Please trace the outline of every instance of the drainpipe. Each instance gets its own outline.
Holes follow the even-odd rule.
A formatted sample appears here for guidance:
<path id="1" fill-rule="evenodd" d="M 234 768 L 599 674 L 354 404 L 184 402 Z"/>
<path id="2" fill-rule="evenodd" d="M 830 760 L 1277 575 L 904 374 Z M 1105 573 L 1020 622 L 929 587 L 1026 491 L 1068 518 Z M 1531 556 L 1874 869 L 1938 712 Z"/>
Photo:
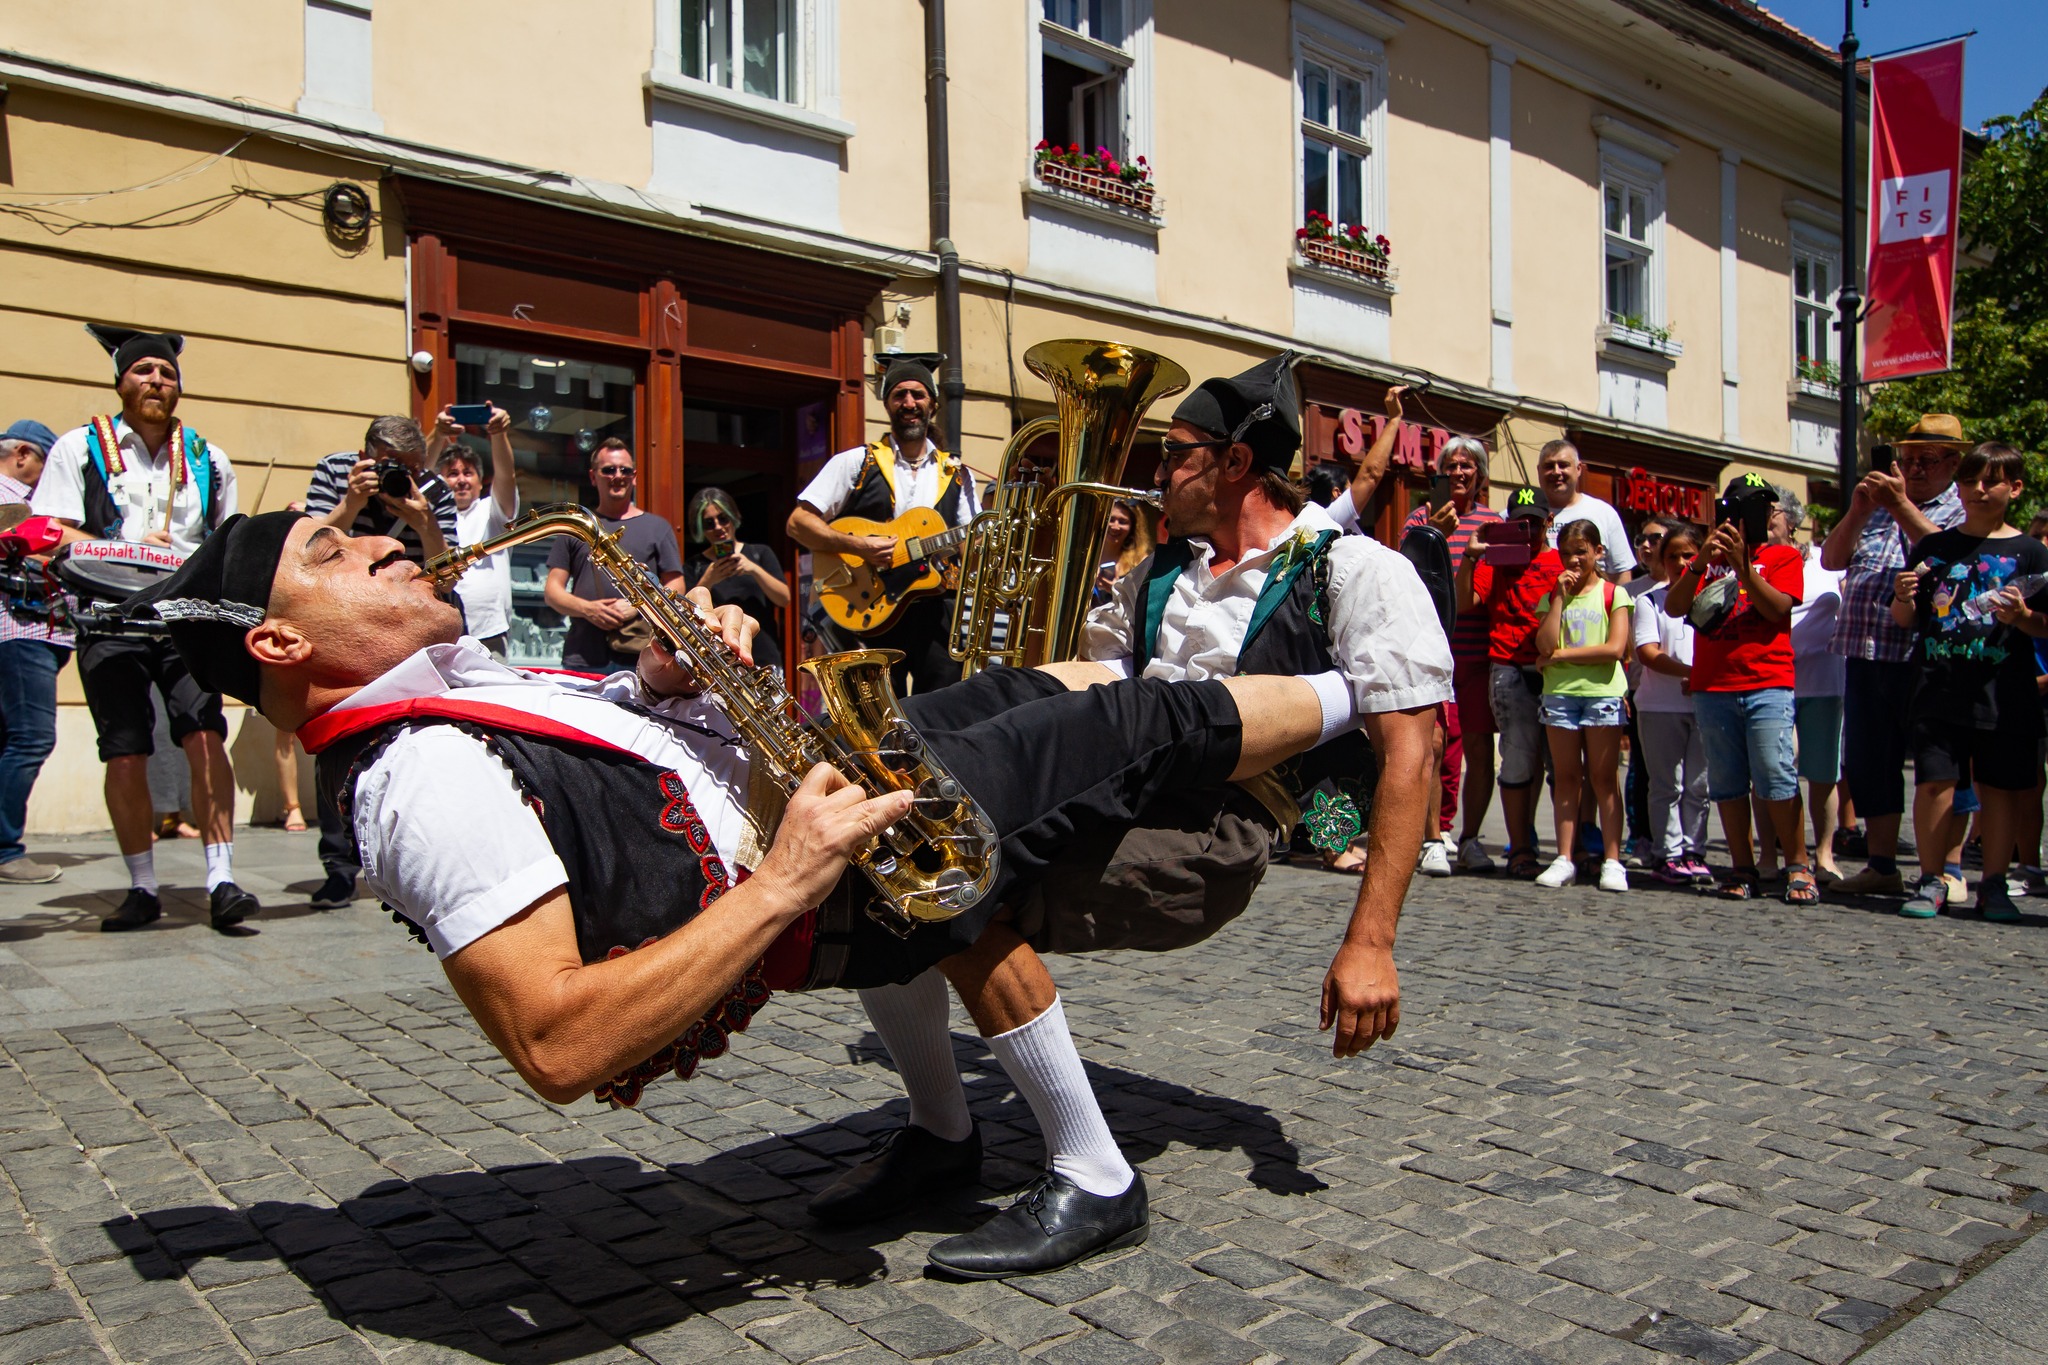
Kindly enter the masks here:
<path id="1" fill-rule="evenodd" d="M 959 451 L 965 392 L 962 358 L 959 255 L 950 235 L 950 163 L 945 22 L 945 0 L 925 0 L 925 18 L 927 130 L 931 233 L 940 264 L 939 291 L 940 349 L 946 354 L 940 379 L 948 433 L 954 450 Z"/>

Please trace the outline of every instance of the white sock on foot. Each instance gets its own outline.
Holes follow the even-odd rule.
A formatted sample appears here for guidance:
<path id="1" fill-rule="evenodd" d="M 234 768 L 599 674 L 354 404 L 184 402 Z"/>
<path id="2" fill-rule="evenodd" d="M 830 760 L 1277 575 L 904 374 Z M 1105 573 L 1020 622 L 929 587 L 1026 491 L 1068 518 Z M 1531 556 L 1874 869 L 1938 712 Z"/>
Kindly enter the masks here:
<path id="1" fill-rule="evenodd" d="M 1063 1008 L 1057 996 L 1050 1008 L 1028 1024 L 986 1040 L 1041 1126 L 1051 1165 L 1056 1172 L 1092 1195 L 1110 1197 L 1123 1194 L 1136 1175 L 1118 1148 L 1090 1086 L 1066 1024 Z"/>
<path id="2" fill-rule="evenodd" d="M 232 864 L 232 841 L 218 844 L 206 844 L 204 849 L 207 869 L 206 880 L 207 891 L 211 892 L 219 884 L 233 881 Z"/>
<path id="3" fill-rule="evenodd" d="M 949 1000 L 946 979 L 933 967 L 907 984 L 859 990 L 858 996 L 901 1077 L 910 1101 L 910 1122 L 946 1141 L 963 1141 L 972 1130 L 972 1118 L 968 1110 L 949 1031 Z"/>
<path id="4" fill-rule="evenodd" d="M 122 855 L 129 872 L 132 887 L 153 895 L 158 893 L 159 888 L 153 865 L 153 850 L 147 850 L 133 855 Z"/>

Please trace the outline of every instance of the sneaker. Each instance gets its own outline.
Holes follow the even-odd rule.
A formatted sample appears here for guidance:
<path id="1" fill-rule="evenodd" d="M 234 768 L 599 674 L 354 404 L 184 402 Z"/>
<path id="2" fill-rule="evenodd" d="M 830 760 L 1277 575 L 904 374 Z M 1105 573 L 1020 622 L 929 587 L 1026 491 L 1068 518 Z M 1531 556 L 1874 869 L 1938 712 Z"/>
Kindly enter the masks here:
<path id="1" fill-rule="evenodd" d="M 2018 889 L 2020 894 L 2037 896 L 2048 895 L 2048 875 L 2041 867 L 2029 865 L 2016 868 L 2009 878 L 2009 886 L 2013 877 L 2016 877 L 2019 883 Z"/>
<path id="2" fill-rule="evenodd" d="M 1535 884 L 1548 888 L 1557 889 L 1572 885 L 1578 880 L 1577 866 L 1569 855 L 1560 855 L 1551 863 L 1549 867 L 1535 878 Z"/>
<path id="3" fill-rule="evenodd" d="M 351 875 L 335 872 L 329 874 L 323 883 L 310 897 L 309 902 L 312 908 L 324 910 L 346 907 L 354 901 L 356 890 L 356 878 Z"/>
<path id="4" fill-rule="evenodd" d="M 1444 847 L 1447 857 L 1453 858 L 1457 856 L 1459 846 L 1456 838 L 1449 830 L 1445 830 L 1440 833 L 1438 840 Z"/>
<path id="5" fill-rule="evenodd" d="M 1713 871 L 1696 855 L 1686 854 L 1673 861 L 1673 870 L 1681 873 L 1686 881 L 1694 885 L 1711 884 L 1715 881 Z"/>
<path id="6" fill-rule="evenodd" d="M 1919 919 L 1931 919 L 1937 917 L 1948 904 L 1948 894 L 1944 878 L 1937 876 L 1923 876 L 1918 885 L 1915 895 L 1900 906 L 1899 914 L 1904 917 Z"/>
<path id="7" fill-rule="evenodd" d="M 1629 888 L 1627 868 L 1618 860 L 1603 860 L 1598 880 L 1598 889 L 1607 892 L 1626 892 Z"/>
<path id="8" fill-rule="evenodd" d="M 1635 839 L 1624 853 L 1622 861 L 1624 867 L 1630 870 L 1651 870 L 1658 866 L 1659 860 L 1649 841 L 1643 838 Z"/>
<path id="9" fill-rule="evenodd" d="M 1465 840 L 1458 848 L 1455 867 L 1459 873 L 1490 873 L 1496 870 L 1496 864 L 1487 853 L 1482 840 L 1476 837 Z"/>
<path id="10" fill-rule="evenodd" d="M 1976 904 L 1984 920 L 2000 923 L 2015 922 L 2021 918 L 2021 913 L 2011 897 L 2006 879 L 1987 876 L 1979 885 Z"/>
<path id="11" fill-rule="evenodd" d="M 1653 873 L 1659 881 L 1669 885 L 1690 885 L 1694 879 L 1694 875 L 1687 867 L 1683 858 L 1676 859 L 1659 859 L 1652 867 Z"/>
<path id="12" fill-rule="evenodd" d="M 1903 895 L 1905 890 L 1902 876 L 1898 872 L 1882 873 L 1872 868 L 1867 868 L 1843 880 L 1832 889 L 1838 893 L 1855 896 L 1890 896 Z"/>
<path id="13" fill-rule="evenodd" d="M 1416 870 L 1424 876 L 1444 878 L 1452 876 L 1452 866 L 1443 844 L 1436 840 L 1428 840 L 1422 846 Z"/>
<path id="14" fill-rule="evenodd" d="M 0 864 L 0 884 L 26 885 L 51 883 L 59 879 L 62 869 L 35 860 L 26 855 Z"/>
<path id="15" fill-rule="evenodd" d="M 1964 878 L 1960 876 L 1943 873 L 1942 878 L 1947 894 L 1947 902 L 1954 905 L 1968 898 L 1968 888 Z"/>

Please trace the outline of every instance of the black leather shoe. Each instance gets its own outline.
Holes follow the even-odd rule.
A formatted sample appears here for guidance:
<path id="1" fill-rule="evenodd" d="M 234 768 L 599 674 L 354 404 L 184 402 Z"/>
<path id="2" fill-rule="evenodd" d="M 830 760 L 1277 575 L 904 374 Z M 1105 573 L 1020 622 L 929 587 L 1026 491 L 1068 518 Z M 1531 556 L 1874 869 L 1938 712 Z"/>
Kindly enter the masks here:
<path id="1" fill-rule="evenodd" d="M 1131 1187 L 1117 1197 L 1093 1196 L 1054 1172 L 1047 1171 L 1008 1208 L 972 1232 L 946 1239 L 931 1249 L 928 1260 L 933 1267 L 964 1278 L 989 1279 L 1057 1271 L 1100 1252 L 1136 1245 L 1146 1240 L 1149 1230 L 1148 1196 L 1142 1174 L 1134 1173 Z"/>
<path id="2" fill-rule="evenodd" d="M 843 1174 L 809 1204 L 809 1215 L 823 1223 L 856 1224 L 881 1220 L 943 1192 L 980 1182 L 982 1145 L 977 1124 L 966 1138 L 956 1141 L 942 1140 L 923 1128 L 912 1125 L 884 1134 L 875 1145 L 875 1155 Z"/>
<path id="3" fill-rule="evenodd" d="M 312 908 L 324 910 L 346 907 L 353 902 L 356 892 L 356 877 L 338 872 L 328 873 L 324 883 L 310 896 L 309 903 Z"/>
<path id="4" fill-rule="evenodd" d="M 222 882 L 214 887 L 209 896 L 211 927 L 219 932 L 232 928 L 251 916 L 260 912 L 260 904 L 255 896 L 231 882 Z"/>
<path id="5" fill-rule="evenodd" d="M 104 932 L 123 932 L 144 927 L 159 919 L 163 913 L 158 895 L 131 887 L 127 896 L 112 916 L 102 919 L 100 928 Z"/>

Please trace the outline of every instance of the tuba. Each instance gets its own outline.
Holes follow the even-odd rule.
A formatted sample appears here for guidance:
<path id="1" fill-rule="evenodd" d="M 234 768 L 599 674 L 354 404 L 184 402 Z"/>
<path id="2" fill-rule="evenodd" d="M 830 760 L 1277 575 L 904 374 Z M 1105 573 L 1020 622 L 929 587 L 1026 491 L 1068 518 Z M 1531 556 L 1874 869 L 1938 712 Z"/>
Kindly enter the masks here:
<path id="1" fill-rule="evenodd" d="M 827 714 L 822 721 L 809 717 L 789 694 L 775 670 L 745 668 L 691 605 L 668 593 L 587 508 L 560 504 L 536 507 L 494 537 L 435 556 L 423 570 L 439 587 L 451 586 L 471 564 L 499 550 L 564 533 L 587 542 L 594 561 L 719 703 L 754 762 L 788 794 L 819 763 L 829 764 L 871 795 L 910 789 L 916 798 L 911 811 L 852 859 L 883 897 L 882 923 L 905 934 L 919 922 L 946 921 L 975 906 L 991 889 L 1001 863 L 996 830 L 976 801 L 902 715 L 888 675 L 897 651 L 867 650 L 829 655 L 800 665 L 821 690 Z"/>
<path id="2" fill-rule="evenodd" d="M 1158 354 L 1112 342 L 1060 340 L 1040 343 L 1025 353 L 1026 366 L 1054 389 L 1058 416 L 1027 422 L 1006 444 L 994 484 L 993 507 L 976 517 L 962 559 L 961 584 L 955 607 L 951 652 L 969 674 L 992 662 L 1024 667 L 1073 658 L 1077 652 L 1112 498 L 1158 503 L 1156 492 L 1121 487 L 1120 480 L 1143 413 L 1155 400 L 1183 390 L 1190 380 L 1182 366 Z M 1051 488 L 1035 472 L 1022 469 L 1024 453 L 1035 440 L 1056 430 L 1059 437 Z M 999 616 L 1007 618 L 1007 633 L 1000 648 L 994 642 Z"/>

